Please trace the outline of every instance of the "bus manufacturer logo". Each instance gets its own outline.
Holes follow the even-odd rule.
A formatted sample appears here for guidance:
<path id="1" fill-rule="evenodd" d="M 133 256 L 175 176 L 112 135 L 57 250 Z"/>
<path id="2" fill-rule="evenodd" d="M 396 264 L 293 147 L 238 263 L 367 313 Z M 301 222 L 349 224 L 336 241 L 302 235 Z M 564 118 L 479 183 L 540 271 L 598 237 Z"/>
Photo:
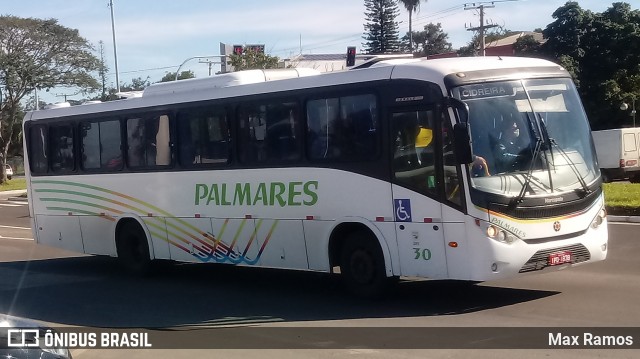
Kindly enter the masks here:
<path id="1" fill-rule="evenodd" d="M 411 96 L 413 97 L 408 97 L 396 98 L 395 102 L 404 102 L 415 101 L 419 101 L 424 99 L 424 96 Z"/>
<path id="2" fill-rule="evenodd" d="M 394 202 L 395 217 L 397 222 L 411 222 L 411 207 L 409 199 L 395 199 Z"/>
<path id="3" fill-rule="evenodd" d="M 553 224 L 553 228 L 556 232 L 560 231 L 561 227 L 561 225 L 559 221 L 555 221 Z"/>

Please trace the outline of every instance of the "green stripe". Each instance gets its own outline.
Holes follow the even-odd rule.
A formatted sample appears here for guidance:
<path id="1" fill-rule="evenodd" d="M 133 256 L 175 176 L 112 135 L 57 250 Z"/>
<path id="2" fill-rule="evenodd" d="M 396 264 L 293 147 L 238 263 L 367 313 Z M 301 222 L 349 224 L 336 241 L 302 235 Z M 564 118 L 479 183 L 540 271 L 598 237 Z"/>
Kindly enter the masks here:
<path id="1" fill-rule="evenodd" d="M 162 214 L 168 217 L 173 217 L 177 222 L 190 229 L 200 233 L 199 229 L 191 224 L 180 219 L 176 216 L 157 207 L 134 197 L 100 187 L 74 182 L 54 180 L 33 180 L 32 184 L 47 184 L 66 185 L 90 189 L 114 195 L 145 206 L 160 214 Z M 88 196 L 93 198 L 100 199 L 111 202 L 114 201 L 107 198 L 88 194 L 80 192 L 69 191 L 65 192 L 58 192 L 61 193 L 65 193 Z M 146 214 L 146 211 L 122 203 L 123 206 Z M 42 190 L 34 190 L 37 192 L 44 191 Z"/>
<path id="2" fill-rule="evenodd" d="M 41 201 L 46 202 L 57 202 L 70 203 L 84 205 L 89 207 L 93 207 L 102 209 L 117 213 L 119 212 L 122 213 L 122 211 L 108 207 L 88 202 L 76 200 L 69 199 L 55 198 L 41 198 Z"/>
<path id="3" fill-rule="evenodd" d="M 92 212 L 84 210 L 76 209 L 77 208 L 58 207 L 45 207 L 49 210 L 56 211 L 61 211 L 79 213 L 91 215 L 99 216 L 99 213 Z"/>

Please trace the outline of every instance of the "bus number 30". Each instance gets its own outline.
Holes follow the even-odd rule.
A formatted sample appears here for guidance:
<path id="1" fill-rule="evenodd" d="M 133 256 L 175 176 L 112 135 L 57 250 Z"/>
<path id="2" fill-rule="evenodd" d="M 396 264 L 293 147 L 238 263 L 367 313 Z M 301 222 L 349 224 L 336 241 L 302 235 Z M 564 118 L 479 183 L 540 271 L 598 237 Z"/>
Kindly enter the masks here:
<path id="1" fill-rule="evenodd" d="M 414 249 L 415 257 L 414 259 L 416 260 L 421 258 L 424 260 L 430 260 L 432 256 L 431 252 L 429 249 L 425 248 L 424 249 L 420 248 L 412 248 Z"/>

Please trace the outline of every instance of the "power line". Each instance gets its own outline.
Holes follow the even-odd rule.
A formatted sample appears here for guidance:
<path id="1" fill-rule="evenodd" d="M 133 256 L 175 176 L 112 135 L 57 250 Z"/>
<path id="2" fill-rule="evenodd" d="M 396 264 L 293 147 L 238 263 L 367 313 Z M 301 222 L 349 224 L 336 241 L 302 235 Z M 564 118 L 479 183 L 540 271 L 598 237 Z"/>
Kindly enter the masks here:
<path id="1" fill-rule="evenodd" d="M 476 3 L 474 3 L 470 6 L 465 5 L 464 10 L 480 10 L 480 26 L 466 29 L 469 31 L 479 31 L 479 35 L 481 42 L 480 51 L 482 56 L 485 56 L 485 46 L 486 48 L 485 39 L 485 29 L 497 27 L 498 25 L 495 24 L 487 25 L 484 24 L 484 12 L 485 8 L 495 8 L 494 2 L 480 2 L 476 7 Z M 492 5 L 485 5 L 489 3 Z M 504 0 L 500 2 L 504 2 Z"/>

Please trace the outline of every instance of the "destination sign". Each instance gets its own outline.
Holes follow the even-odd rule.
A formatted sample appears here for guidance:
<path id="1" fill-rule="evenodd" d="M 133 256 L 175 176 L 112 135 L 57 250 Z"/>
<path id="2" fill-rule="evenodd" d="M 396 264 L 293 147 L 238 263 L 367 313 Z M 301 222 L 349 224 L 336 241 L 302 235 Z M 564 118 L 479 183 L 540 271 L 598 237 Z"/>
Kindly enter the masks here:
<path id="1" fill-rule="evenodd" d="M 495 84 L 485 84 L 465 86 L 461 87 L 460 90 L 461 97 L 463 100 L 498 97 L 511 96 L 515 95 L 515 90 L 511 84 L 507 83 L 497 83 Z"/>

